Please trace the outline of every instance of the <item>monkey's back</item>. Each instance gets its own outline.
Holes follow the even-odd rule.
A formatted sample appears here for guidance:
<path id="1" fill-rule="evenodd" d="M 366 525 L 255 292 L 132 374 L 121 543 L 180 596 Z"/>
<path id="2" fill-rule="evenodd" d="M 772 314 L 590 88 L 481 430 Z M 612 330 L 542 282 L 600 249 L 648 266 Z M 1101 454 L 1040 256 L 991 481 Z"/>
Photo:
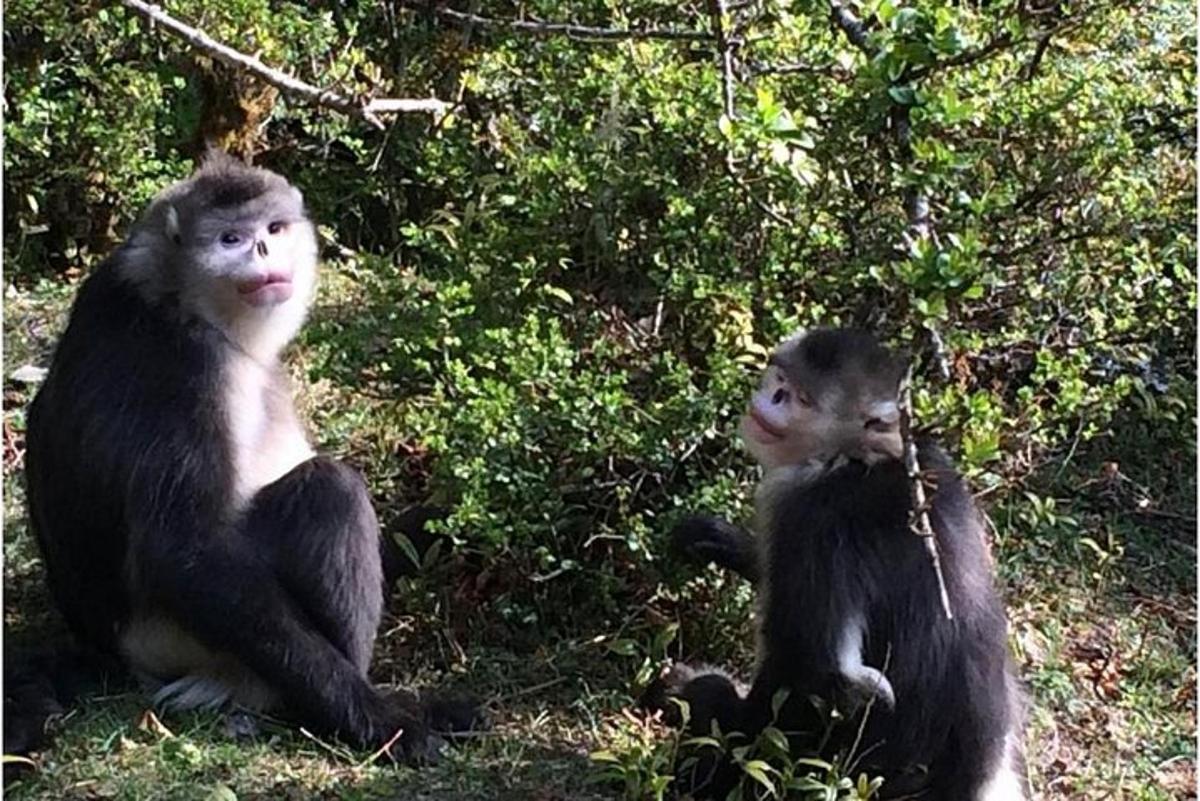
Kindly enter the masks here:
<path id="1" fill-rule="evenodd" d="M 30 522 L 44 560 L 52 595 L 76 636 L 103 650 L 113 650 L 115 626 L 128 617 L 130 603 L 123 580 L 139 568 L 128 559 L 130 537 L 152 536 L 155 502 L 179 493 L 195 495 L 197 515 L 205 513 L 204 495 L 218 496 L 224 489 L 214 484 L 229 471 L 216 469 L 223 446 L 215 417 L 217 365 L 209 338 L 215 333 L 173 317 L 169 304 L 154 308 L 116 272 L 120 251 L 85 280 L 72 307 L 69 323 L 56 348 L 51 367 L 27 414 L 26 476 Z"/>
<path id="2" fill-rule="evenodd" d="M 835 632 L 821 630 L 813 621 L 838 619 L 839 609 L 865 608 L 864 663 L 885 671 L 896 695 L 894 711 L 873 705 L 859 750 L 871 749 L 865 763 L 888 768 L 914 763 L 989 761 L 1012 723 L 1004 610 L 993 584 L 991 564 L 973 498 L 947 458 L 936 446 L 922 445 L 921 462 L 939 484 L 932 498 L 931 514 L 955 619 L 947 620 L 942 609 L 937 580 L 922 539 L 910 530 L 911 488 L 902 464 L 895 460 L 870 467 L 854 462 L 839 468 L 810 485 L 791 489 L 773 504 L 767 554 L 768 592 L 763 618 L 763 638 L 769 660 L 787 670 L 796 689 L 828 696 L 837 683 L 827 656 L 836 649 Z M 843 728 L 847 746 L 857 734 L 857 721 Z"/>

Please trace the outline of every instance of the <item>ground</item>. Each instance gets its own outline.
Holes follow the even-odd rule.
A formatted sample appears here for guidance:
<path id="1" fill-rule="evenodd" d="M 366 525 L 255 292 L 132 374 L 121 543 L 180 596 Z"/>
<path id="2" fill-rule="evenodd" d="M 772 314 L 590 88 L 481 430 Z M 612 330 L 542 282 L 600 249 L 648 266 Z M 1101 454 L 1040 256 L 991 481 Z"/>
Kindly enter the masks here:
<path id="1" fill-rule="evenodd" d="M 632 712 L 630 688 L 636 674 L 646 675 L 646 648 L 587 622 L 509 638 L 478 623 L 486 614 L 462 612 L 463 589 L 477 577 L 451 574 L 446 586 L 434 587 L 420 577 L 397 586 L 377 647 L 375 678 L 382 683 L 452 686 L 485 698 L 496 728 L 449 752 L 440 764 L 420 770 L 394 766 L 267 720 L 253 738 L 239 737 L 228 719 L 214 713 L 156 718 L 135 688 L 121 687 L 82 702 L 56 725 L 57 740 L 4 788 L 12 799 L 526 799 L 652 798 L 665 782 L 673 740 L 667 731 Z M 1148 430 L 1083 446 L 1065 463 L 1036 478 L 1037 494 L 1018 487 L 985 501 L 993 518 L 997 563 L 1011 615 L 1013 651 L 1031 696 L 1029 739 L 1030 776 L 1042 799 L 1182 799 L 1195 797 L 1196 609 L 1195 475 L 1192 450 Z M 74 287 L 49 281 L 30 289 L 9 288 L 4 303 L 4 604 L 6 645 L 55 640 L 62 633 L 41 586 L 41 568 L 26 525 L 22 487 L 23 411 L 35 387 L 12 377 L 23 365 L 44 365 Z M 327 431 L 337 431 L 342 456 L 386 435 L 370 386 L 334 387 L 318 383 L 303 390 L 306 411 Z M 697 611 L 666 603 L 656 612 L 694 619 Z M 750 665 L 749 641 L 736 657 L 743 670 Z M 304 348 L 289 357 L 303 376 Z"/>

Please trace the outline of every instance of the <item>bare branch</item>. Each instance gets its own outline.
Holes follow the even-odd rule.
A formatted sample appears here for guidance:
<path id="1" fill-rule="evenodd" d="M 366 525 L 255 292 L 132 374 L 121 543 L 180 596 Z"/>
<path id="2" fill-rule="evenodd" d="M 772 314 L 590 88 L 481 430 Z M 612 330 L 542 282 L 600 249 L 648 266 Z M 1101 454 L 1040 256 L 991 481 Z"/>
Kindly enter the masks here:
<path id="1" fill-rule="evenodd" d="M 768 75 L 793 75 L 798 74 L 821 75 L 844 81 L 852 77 L 850 73 L 838 66 L 832 65 L 821 65 L 801 62 L 781 63 L 749 62 L 746 66 L 751 76 Z"/>
<path id="2" fill-rule="evenodd" d="M 506 19 L 492 18 L 447 8 L 437 8 L 432 11 L 440 18 L 460 23 L 477 25 L 483 27 L 502 28 L 542 36 L 564 36 L 577 39 L 603 41 L 644 40 L 688 41 L 713 42 L 717 37 L 707 32 L 675 29 L 633 28 L 605 28 L 573 24 L 523 19 Z"/>
<path id="3" fill-rule="evenodd" d="M 954 56 L 945 58 L 928 65 L 915 68 L 908 73 L 907 79 L 911 81 L 917 81 L 939 70 L 952 67 L 967 66 L 985 61 L 1023 42 L 1014 39 L 1009 33 L 1004 32 L 983 45 L 966 50 Z"/>
<path id="4" fill-rule="evenodd" d="M 912 408 L 912 394 L 911 390 L 912 370 L 911 364 L 901 386 L 900 401 L 900 417 L 905 467 L 910 481 L 913 515 L 910 525 L 914 533 L 922 538 L 936 577 L 941 602 L 947 619 L 952 620 L 953 614 L 942 568 L 935 534 L 929 514 L 929 498 L 926 493 L 925 480 L 921 472 L 917 446 L 911 432 Z"/>
<path id="5" fill-rule="evenodd" d="M 1030 60 L 1025 66 L 1022 71 L 1023 80 L 1027 82 L 1033 80 L 1048 49 L 1052 38 L 1052 33 L 1048 32 L 1039 38 L 1038 43 Z"/>
<path id="6" fill-rule="evenodd" d="M 444 111 L 449 107 L 445 102 L 433 98 L 417 99 L 377 99 L 360 102 L 332 90 L 319 88 L 262 63 L 258 58 L 244 54 L 214 39 L 203 31 L 185 24 L 166 13 L 160 6 L 138 0 L 121 0 L 122 5 L 143 16 L 194 47 L 233 68 L 246 70 L 284 93 L 317 105 L 360 118 L 379 129 L 386 128 L 378 115 L 400 113 L 435 113 Z"/>

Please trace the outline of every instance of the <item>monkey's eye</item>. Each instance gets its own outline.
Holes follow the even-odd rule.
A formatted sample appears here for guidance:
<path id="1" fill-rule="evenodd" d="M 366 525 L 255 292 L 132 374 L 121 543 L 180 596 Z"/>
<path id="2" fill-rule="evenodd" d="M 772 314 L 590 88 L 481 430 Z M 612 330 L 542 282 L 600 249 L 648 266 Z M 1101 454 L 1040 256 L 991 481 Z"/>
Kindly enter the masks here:
<path id="1" fill-rule="evenodd" d="M 219 238 L 220 243 L 225 246 L 230 247 L 238 245 L 242 240 L 241 236 L 237 233 L 232 231 L 228 231 L 221 234 Z"/>
<path id="2" fill-rule="evenodd" d="M 287 229 L 287 223 L 283 221 L 273 221 L 268 226 L 268 232 L 272 235 L 277 235 Z"/>
<path id="3" fill-rule="evenodd" d="M 795 396 L 798 403 L 803 407 L 812 407 L 814 403 L 811 397 L 802 391 L 796 391 Z"/>

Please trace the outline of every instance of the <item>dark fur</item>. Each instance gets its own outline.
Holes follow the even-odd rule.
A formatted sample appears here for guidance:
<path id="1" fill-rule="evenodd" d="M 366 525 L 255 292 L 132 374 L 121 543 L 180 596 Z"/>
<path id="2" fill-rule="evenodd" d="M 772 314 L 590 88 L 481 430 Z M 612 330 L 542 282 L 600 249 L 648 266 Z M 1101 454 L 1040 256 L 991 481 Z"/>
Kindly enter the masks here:
<path id="1" fill-rule="evenodd" d="M 708 516 L 695 516 L 686 519 L 675 527 L 671 536 L 671 547 L 673 552 L 697 564 L 714 564 L 734 572 L 754 584 L 758 584 L 760 559 L 758 544 L 754 536 L 723 520 Z"/>
<path id="2" fill-rule="evenodd" d="M 125 673 L 116 661 L 87 649 L 74 647 L 26 648 L 6 643 L 3 660 L 4 690 L 3 747 L 4 754 L 21 755 L 41 750 L 50 742 L 57 720 L 77 698 L 86 693 L 121 685 Z M 29 767 L 23 763 L 15 762 L 4 765 L 4 777 L 6 781 Z"/>
<path id="3" fill-rule="evenodd" d="M 430 712 L 404 696 L 384 697 L 368 683 L 366 675 L 382 604 L 379 532 L 371 501 L 360 475 L 330 458 L 313 458 L 257 493 L 244 515 L 231 514 L 232 460 L 219 413 L 221 365 L 231 345 L 214 326 L 176 313 L 170 297 L 154 307 L 116 274 L 120 251 L 83 284 L 47 378 L 28 412 L 27 480 L 31 520 L 45 563 L 53 598 L 80 642 L 113 654 L 120 629 L 136 611 L 166 615 L 212 651 L 231 654 L 281 694 L 286 710 L 303 724 L 361 747 L 376 748 L 403 729 L 398 753 L 419 759 L 428 756 L 438 740 L 429 733 Z"/>
<path id="4" fill-rule="evenodd" d="M 871 710 L 858 752 L 867 754 L 860 769 L 886 776 L 885 797 L 911 791 L 926 767 L 932 779 L 925 799 L 965 799 L 1000 756 L 1004 738 L 1014 720 L 1004 612 L 992 585 L 990 563 L 971 497 L 943 454 L 930 446 L 922 450 L 922 465 L 937 472 L 932 514 L 955 620 L 944 619 L 933 570 L 921 540 L 908 529 L 909 484 L 898 461 L 871 468 L 851 462 L 810 486 L 789 492 L 775 508 L 765 563 L 768 593 L 763 610 L 763 654 L 753 687 L 735 711 L 720 709 L 724 732 L 735 730 L 753 736 L 771 721 L 771 699 L 781 687 L 791 691 L 776 726 L 813 735 L 796 739 L 798 748 L 814 748 L 826 723 L 806 698 L 842 699 L 843 709 L 856 701 L 843 696 L 834 659 L 839 622 L 856 609 L 866 611 L 868 632 L 864 663 L 885 671 L 898 701 L 891 713 L 878 703 Z M 692 732 L 707 734 L 720 698 L 729 698 L 733 688 L 706 676 L 673 683 L 674 691 L 693 706 Z M 838 727 L 825 752 L 830 756 L 851 745 L 860 719 L 857 714 Z M 720 552 L 737 555 L 727 565 L 736 570 L 743 565 L 749 536 L 739 531 Z M 725 766 L 701 794 L 718 798 L 728 791 L 737 773 Z M 722 529 L 707 529 L 706 545 L 723 537 Z M 701 521 L 691 521 L 692 542 L 705 530 Z M 709 546 L 700 554 L 708 559 L 718 550 Z"/>
<path id="5" fill-rule="evenodd" d="M 1005 613 L 993 583 L 991 563 L 979 515 L 969 491 L 947 457 L 928 442 L 920 447 L 920 462 L 936 485 L 930 511 L 954 618 L 947 621 L 940 600 L 937 579 L 922 539 L 910 531 L 911 487 L 902 463 L 890 459 L 871 466 L 853 460 L 834 466 L 810 481 L 779 487 L 760 506 L 761 540 L 723 521 L 702 516 L 686 520 L 672 534 L 673 547 L 693 561 L 718 563 L 761 586 L 758 672 L 748 693 L 722 672 L 676 667 L 643 696 L 644 706 L 663 710 L 671 723 L 675 696 L 690 706 L 689 732 L 707 736 L 715 721 L 724 733 L 752 739 L 771 722 L 792 736 L 793 754 L 862 755 L 854 771 L 884 776 L 883 798 L 899 798 L 918 792 L 923 799 L 967 801 L 1004 758 L 1007 734 L 1020 726 L 1020 703 L 1008 653 Z M 772 360 L 804 385 L 804 373 L 847 376 L 859 384 L 876 381 L 876 391 L 894 391 L 904 364 L 860 332 L 818 331 Z M 864 621 L 863 664 L 883 671 L 895 692 L 895 708 L 863 698 L 862 688 L 846 685 L 836 657 L 843 623 L 857 615 Z M 701 797 L 724 797 L 738 781 L 741 770 L 708 748 L 676 778 L 679 788 Z M 832 702 L 847 716 L 830 728 L 827 706 Z M 780 689 L 788 693 L 776 719 L 772 704 Z M 861 741 L 854 743 L 865 715 Z"/>

